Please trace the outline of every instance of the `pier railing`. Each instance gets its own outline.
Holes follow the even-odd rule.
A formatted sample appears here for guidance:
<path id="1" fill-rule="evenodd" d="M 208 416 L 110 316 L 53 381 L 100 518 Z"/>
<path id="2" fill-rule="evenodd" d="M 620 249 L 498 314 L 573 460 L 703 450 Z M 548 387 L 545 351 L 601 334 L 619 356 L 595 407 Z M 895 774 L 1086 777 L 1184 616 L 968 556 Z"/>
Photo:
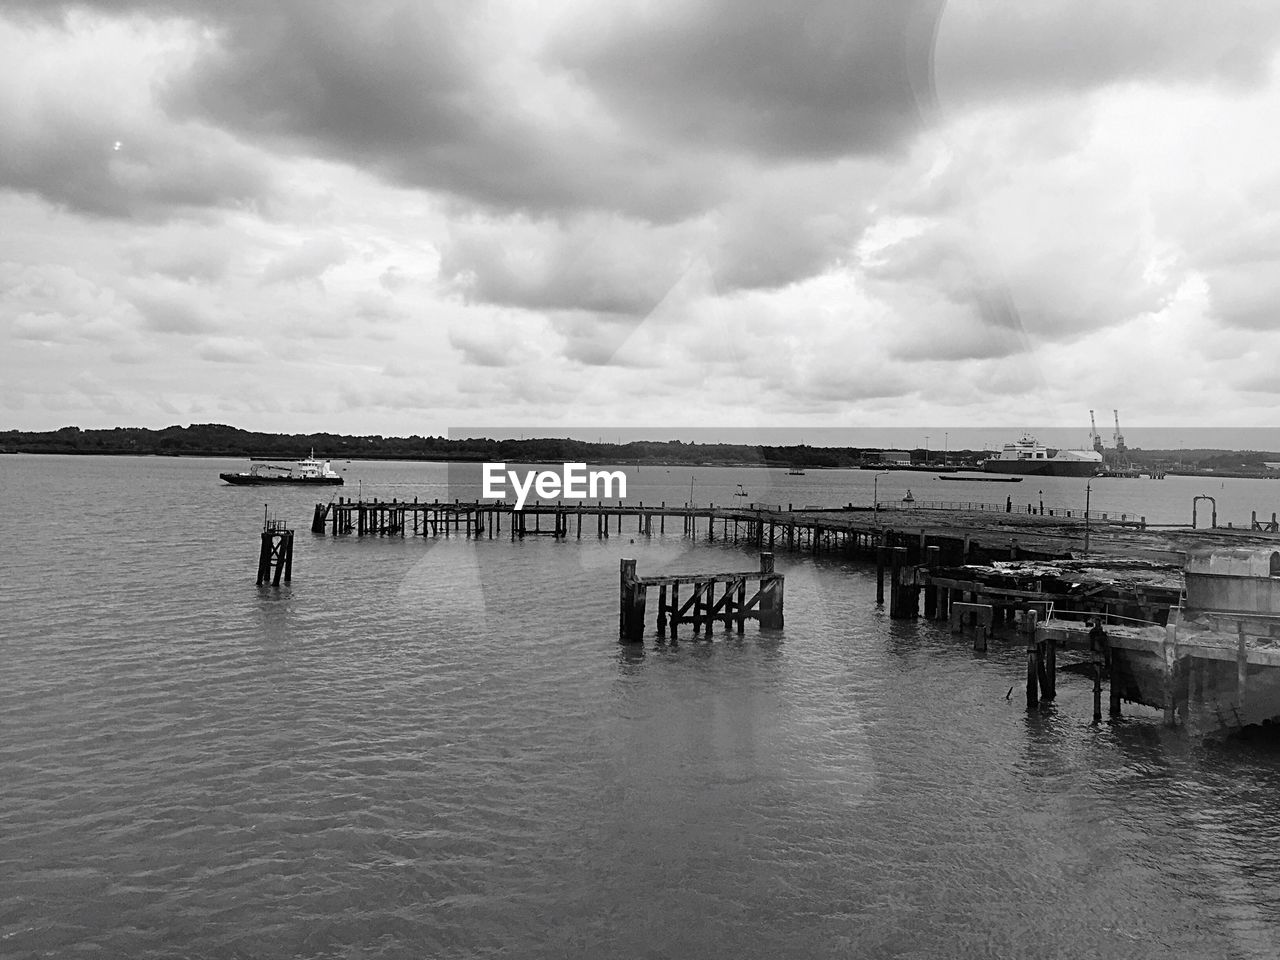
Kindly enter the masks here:
<path id="1" fill-rule="evenodd" d="M 1117 515 L 1113 512 L 1091 511 L 1058 505 L 1044 505 L 1037 503 L 990 503 L 970 501 L 914 500 L 908 501 L 878 501 L 873 508 L 880 511 L 932 510 L 985 512 L 1056 517 L 1065 519 L 1096 520 L 1118 523 L 1145 524 L 1145 518 L 1123 513 Z"/>

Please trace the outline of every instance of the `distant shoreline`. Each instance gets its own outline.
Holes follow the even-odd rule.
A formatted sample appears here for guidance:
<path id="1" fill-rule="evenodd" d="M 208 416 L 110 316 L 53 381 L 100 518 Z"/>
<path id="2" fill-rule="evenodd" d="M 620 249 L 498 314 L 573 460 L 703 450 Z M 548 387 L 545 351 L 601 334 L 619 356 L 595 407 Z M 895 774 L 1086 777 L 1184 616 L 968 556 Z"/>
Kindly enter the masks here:
<path id="1" fill-rule="evenodd" d="M 312 454 L 335 461 L 372 461 L 450 463 L 505 462 L 535 464 L 578 462 L 688 469 L 745 466 L 809 470 L 871 468 L 885 470 L 980 469 L 979 462 L 993 451 L 951 450 L 943 464 L 938 452 L 919 448 L 900 452 L 911 457 L 911 463 L 880 463 L 880 450 L 856 447 L 780 446 L 672 441 L 593 442 L 553 438 L 509 439 L 416 437 L 402 438 L 259 434 L 220 425 L 195 425 L 154 430 L 133 427 L 86 431 L 71 427 L 51 432 L 0 431 L 0 454 L 161 457 L 210 459 L 297 460 Z M 1205 479 L 1280 479 L 1280 471 L 1267 467 L 1266 462 L 1280 462 L 1280 453 L 1213 449 L 1133 451 L 1125 451 L 1126 464 L 1139 470 L 1156 469 L 1168 476 L 1187 476 Z"/>

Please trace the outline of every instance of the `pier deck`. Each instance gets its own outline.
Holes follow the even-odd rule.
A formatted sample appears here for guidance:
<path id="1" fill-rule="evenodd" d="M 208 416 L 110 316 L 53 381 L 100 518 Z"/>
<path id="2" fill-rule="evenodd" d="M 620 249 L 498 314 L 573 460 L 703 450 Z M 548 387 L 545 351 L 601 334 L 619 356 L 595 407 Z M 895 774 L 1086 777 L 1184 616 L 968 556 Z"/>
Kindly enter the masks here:
<path id="1" fill-rule="evenodd" d="M 1280 533 L 1255 522 L 1251 528 L 1154 527 L 1141 518 L 1072 511 L 957 502 L 834 508 L 747 504 L 532 502 L 519 511 L 502 502 L 338 500 L 316 506 L 311 531 L 323 535 L 522 538 L 538 535 L 566 538 L 663 535 L 676 533 L 693 540 L 731 542 L 765 551 L 825 552 L 877 561 L 877 603 L 884 603 L 886 571 L 891 585 L 889 615 L 896 618 L 917 618 L 922 591 L 925 618 L 952 619 L 953 629 L 975 629 L 975 649 L 986 650 L 986 638 L 996 633 L 1023 634 L 1028 650 L 1028 707 L 1054 696 L 1056 651 L 1087 648 L 1087 631 L 1071 617 L 1102 616 L 1110 625 L 1112 714 L 1118 715 L 1122 699 L 1164 708 L 1168 722 L 1191 701 L 1210 704 L 1225 727 L 1260 722 L 1280 713 L 1280 642 L 1258 634 L 1237 638 L 1176 622 L 1183 585 L 1183 565 L 1194 550 L 1232 548 L 1280 549 Z M 680 624 L 740 626 L 746 618 L 781 627 L 781 577 L 765 572 L 757 597 L 747 598 L 743 572 L 694 574 L 654 578 L 636 577 L 633 566 L 623 574 L 623 637 L 635 641 L 644 635 L 644 597 L 650 586 L 658 589 L 660 635 Z M 1102 668 L 1094 663 L 1095 711 L 1098 715 Z M 692 585 L 693 595 L 679 601 L 679 587 Z"/>
<path id="2" fill-rule="evenodd" d="M 602 538 L 628 531 L 644 536 L 666 533 L 667 521 L 678 522 L 682 536 L 745 541 L 759 547 L 867 552 L 884 542 L 910 547 L 913 560 L 922 561 L 928 546 L 940 546 L 944 563 L 964 563 L 1006 559 L 1065 559 L 1086 556 L 1179 564 L 1191 547 L 1206 545 L 1280 544 L 1280 534 L 1262 530 L 1149 526 L 1143 518 L 1092 513 L 1089 517 L 992 510 L 988 504 L 870 508 L 816 508 L 761 504 L 731 505 L 528 502 L 520 512 L 502 502 L 339 500 L 316 506 L 311 531 L 334 534 L 497 537 L 505 533 L 513 539 L 535 535 L 580 539 L 584 532 Z"/>

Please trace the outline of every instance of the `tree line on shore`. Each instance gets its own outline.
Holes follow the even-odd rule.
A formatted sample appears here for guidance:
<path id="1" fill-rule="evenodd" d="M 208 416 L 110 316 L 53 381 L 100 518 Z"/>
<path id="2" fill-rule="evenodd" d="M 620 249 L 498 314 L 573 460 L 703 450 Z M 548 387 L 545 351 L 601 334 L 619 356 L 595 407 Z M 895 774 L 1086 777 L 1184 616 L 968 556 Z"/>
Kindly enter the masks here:
<path id="1" fill-rule="evenodd" d="M 687 442 L 675 440 L 611 443 L 547 437 L 520 439 L 358 436 L 325 433 L 282 434 L 248 431 L 222 424 L 196 424 L 155 429 L 127 427 L 88 430 L 70 426 L 46 432 L 0 431 L 0 453 L 246 457 L 270 459 L 300 459 L 313 451 L 321 457 L 335 459 L 443 460 L 466 461 L 731 464 L 783 465 L 804 468 L 851 468 L 878 462 L 881 450 L 868 448 Z M 1280 461 L 1280 454 L 1262 451 L 1229 451 L 1218 449 L 1153 450 L 1130 449 L 1125 453 L 1130 465 L 1177 473 L 1211 473 L 1219 475 L 1259 476 L 1278 475 L 1265 464 Z M 992 451 L 954 450 L 945 454 L 949 464 L 975 466 Z M 941 464 L 942 454 L 918 447 L 909 451 L 913 465 Z"/>

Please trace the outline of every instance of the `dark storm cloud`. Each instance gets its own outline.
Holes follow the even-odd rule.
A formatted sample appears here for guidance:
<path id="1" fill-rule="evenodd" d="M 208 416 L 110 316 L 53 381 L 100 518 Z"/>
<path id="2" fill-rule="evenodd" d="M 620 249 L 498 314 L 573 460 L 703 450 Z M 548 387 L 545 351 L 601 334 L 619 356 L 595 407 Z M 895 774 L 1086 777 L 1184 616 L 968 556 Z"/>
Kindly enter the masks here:
<path id="1" fill-rule="evenodd" d="M 175 116 L 214 124 L 258 143 L 275 141 L 311 154 L 353 162 L 401 184 L 439 190 L 493 209 L 559 213 L 589 209 L 614 209 L 666 223 L 709 208 L 723 198 L 725 165 L 733 153 L 745 152 L 764 162 L 892 151 L 918 127 L 918 100 L 930 97 L 929 56 L 941 0 L 810 2 L 798 5 L 704 3 L 674 6 L 665 22 L 650 22 L 632 8 L 599 7 L 584 28 L 575 19 L 541 51 L 510 52 L 490 22 L 499 8 L 486 4 L 382 2 L 340 5 L 284 0 L 270 5 L 142 2 L 87 3 L 101 12 L 185 16 L 212 27 L 218 41 L 161 87 L 162 104 Z M 508 56 L 537 75 L 546 88 L 520 87 L 504 70 Z M 568 98 L 579 111 L 545 101 L 548 96 Z"/>
<path id="2" fill-rule="evenodd" d="M 260 162 L 216 132 L 194 130 L 187 136 L 155 136 L 140 130 L 124 130 L 107 117 L 75 116 L 53 107 L 34 111 L 32 125 L 20 131 L 10 125 L 0 136 L 0 184 L 20 192 L 38 195 L 57 205 L 94 216 L 124 218 L 161 219 L 176 209 L 239 206 L 263 198 L 269 188 L 269 177 Z"/>
<path id="3" fill-rule="evenodd" d="M 706 0 L 673 5 L 664 20 L 653 16 L 650 8 L 599 6 L 595 23 L 575 24 L 573 35 L 562 40 L 558 51 L 566 63 L 580 72 L 615 113 L 638 124 L 650 135 L 667 142 L 743 150 L 768 158 L 816 158 L 892 151 L 918 127 L 921 105 L 931 99 L 930 63 L 934 31 L 943 0 L 805 0 L 786 4 Z"/>
<path id="4" fill-rule="evenodd" d="M 198 61 L 167 89 L 166 102 L 175 113 L 217 123 L 256 140 L 283 141 L 312 154 L 355 163 L 396 183 L 440 191 L 497 210 L 559 211 L 598 207 L 625 209 L 666 220 L 716 194 L 714 171 L 651 152 L 645 144 L 615 139 L 586 120 L 573 121 L 540 112 L 536 91 L 513 89 L 501 75 L 502 49 L 486 47 L 486 5 L 445 3 L 371 3 L 354 7 L 291 2 L 226 16 L 218 52 Z"/>

